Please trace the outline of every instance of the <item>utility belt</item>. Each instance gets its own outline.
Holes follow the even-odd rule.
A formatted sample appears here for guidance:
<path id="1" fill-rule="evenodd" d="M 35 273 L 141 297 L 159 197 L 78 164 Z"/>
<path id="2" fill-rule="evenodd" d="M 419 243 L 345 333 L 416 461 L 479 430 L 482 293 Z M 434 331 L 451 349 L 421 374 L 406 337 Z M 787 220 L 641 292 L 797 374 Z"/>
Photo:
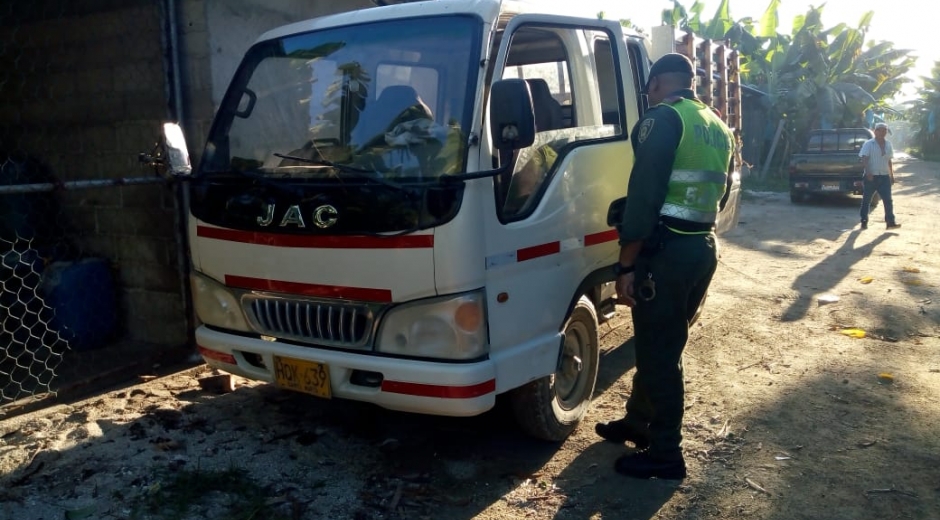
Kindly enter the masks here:
<path id="1" fill-rule="evenodd" d="M 695 236 L 708 236 L 716 227 L 712 224 L 708 224 L 686 221 L 670 217 L 663 216 L 650 236 L 643 241 L 643 245 L 639 253 L 640 256 L 652 256 L 663 249 L 669 241 L 678 237 Z"/>
<path id="2" fill-rule="evenodd" d="M 715 230 L 715 226 L 714 223 L 709 223 L 693 222 L 672 217 L 666 216 L 661 216 L 659 224 L 664 225 L 670 229 L 680 233 L 693 234 L 706 234 Z"/>

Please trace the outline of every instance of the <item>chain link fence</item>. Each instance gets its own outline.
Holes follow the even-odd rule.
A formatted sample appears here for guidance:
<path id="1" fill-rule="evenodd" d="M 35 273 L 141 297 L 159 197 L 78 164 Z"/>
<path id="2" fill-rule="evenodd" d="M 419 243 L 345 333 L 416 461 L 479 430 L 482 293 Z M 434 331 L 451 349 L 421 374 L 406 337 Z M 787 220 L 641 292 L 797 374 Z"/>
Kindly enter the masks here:
<path id="1" fill-rule="evenodd" d="M 54 254 L 47 250 L 54 242 L 43 239 L 56 224 L 54 217 L 48 211 L 50 204 L 47 195 L 28 197 L 24 195 L 2 194 L 0 198 L 0 286 L 0 344 L 3 348 L 0 358 L 0 402 L 39 392 L 49 390 L 68 345 L 58 333 L 55 309 L 48 304 L 42 294 L 44 265 L 43 254 Z M 9 155 L 0 166 L 0 191 L 24 179 L 31 163 Z"/>
<path id="2" fill-rule="evenodd" d="M 171 110 L 166 61 L 167 23 L 164 3 L 152 0 L 36 0 L 0 2 L 0 322 L 0 409 L 22 399 L 42 397 L 136 368 L 143 371 L 178 354 L 189 341 L 185 280 L 177 191 L 137 163 L 137 153 L 150 150 Z"/>

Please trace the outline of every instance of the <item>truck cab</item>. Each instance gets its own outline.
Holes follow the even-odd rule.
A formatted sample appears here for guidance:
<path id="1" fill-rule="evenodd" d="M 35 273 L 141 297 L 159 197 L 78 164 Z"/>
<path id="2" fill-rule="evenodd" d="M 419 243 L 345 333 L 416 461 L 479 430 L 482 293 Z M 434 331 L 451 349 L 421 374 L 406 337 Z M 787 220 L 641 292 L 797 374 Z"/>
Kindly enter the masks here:
<path id="1" fill-rule="evenodd" d="M 491 0 L 452 0 L 410 3 L 362 10 L 296 23 L 266 33 L 248 50 L 220 105 L 199 164 L 188 180 L 191 204 L 189 227 L 194 305 L 202 325 L 196 330 L 197 347 L 208 364 L 228 372 L 323 397 L 366 401 L 394 410 L 456 416 L 477 415 L 492 408 L 498 395 L 507 395 L 523 429 L 535 437 L 561 441 L 577 426 L 591 400 L 598 371 L 598 324 L 615 313 L 611 265 L 618 259 L 617 231 L 607 222 L 610 203 L 624 196 L 633 160 L 628 134 L 645 109 L 642 91 L 650 61 L 642 38 L 625 37 L 618 23 L 546 13 L 531 3 Z"/>

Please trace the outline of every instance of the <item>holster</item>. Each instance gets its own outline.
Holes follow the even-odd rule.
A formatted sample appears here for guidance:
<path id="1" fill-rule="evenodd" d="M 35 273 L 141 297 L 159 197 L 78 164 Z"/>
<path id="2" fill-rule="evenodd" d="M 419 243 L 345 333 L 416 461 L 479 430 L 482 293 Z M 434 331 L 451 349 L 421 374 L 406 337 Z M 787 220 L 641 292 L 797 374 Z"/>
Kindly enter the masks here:
<path id="1" fill-rule="evenodd" d="M 668 235 L 668 231 L 665 225 L 660 222 L 648 238 L 644 240 L 639 255 L 646 257 L 652 256 L 663 249 Z"/>

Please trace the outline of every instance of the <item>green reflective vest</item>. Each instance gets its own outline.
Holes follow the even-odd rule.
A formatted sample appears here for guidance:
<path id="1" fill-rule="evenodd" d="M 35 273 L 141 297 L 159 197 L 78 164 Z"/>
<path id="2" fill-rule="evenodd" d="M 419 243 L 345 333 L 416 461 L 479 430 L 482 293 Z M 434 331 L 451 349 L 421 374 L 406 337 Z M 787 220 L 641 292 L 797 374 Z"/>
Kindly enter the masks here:
<path id="1" fill-rule="evenodd" d="M 732 132 L 710 108 L 700 101 L 686 98 L 672 98 L 661 104 L 676 111 L 682 121 L 683 129 L 668 186 L 668 192 L 660 214 L 686 221 L 707 224 L 716 224 L 720 203 L 726 189 L 728 167 L 734 150 L 734 137 Z"/>

